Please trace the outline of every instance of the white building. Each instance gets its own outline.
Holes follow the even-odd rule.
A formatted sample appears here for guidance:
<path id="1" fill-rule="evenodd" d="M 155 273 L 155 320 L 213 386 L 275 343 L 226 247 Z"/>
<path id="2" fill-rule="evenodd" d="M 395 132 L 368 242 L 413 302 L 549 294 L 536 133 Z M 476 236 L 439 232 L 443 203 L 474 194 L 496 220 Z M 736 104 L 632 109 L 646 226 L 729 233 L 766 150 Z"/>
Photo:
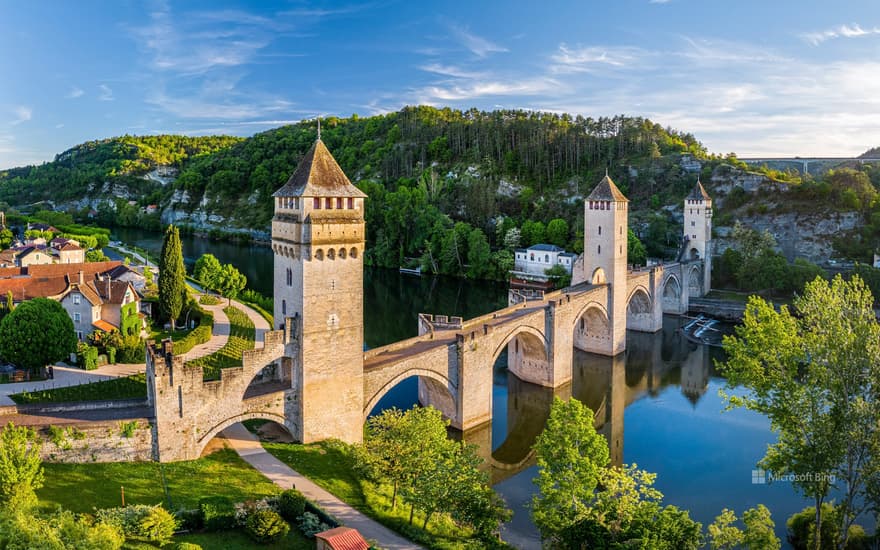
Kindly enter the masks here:
<path id="1" fill-rule="evenodd" d="M 563 266 L 570 275 L 577 256 L 557 246 L 548 244 L 538 244 L 525 249 L 516 249 L 514 270 L 512 274 L 516 277 L 526 276 L 530 279 L 546 280 L 546 270 L 558 265 Z"/>

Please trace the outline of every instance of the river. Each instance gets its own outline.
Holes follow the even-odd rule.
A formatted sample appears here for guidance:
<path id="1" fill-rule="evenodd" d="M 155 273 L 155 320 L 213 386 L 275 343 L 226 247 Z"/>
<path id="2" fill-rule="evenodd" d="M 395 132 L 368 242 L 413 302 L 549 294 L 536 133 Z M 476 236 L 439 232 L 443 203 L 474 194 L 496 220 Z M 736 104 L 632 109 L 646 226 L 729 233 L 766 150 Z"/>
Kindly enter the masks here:
<path id="1" fill-rule="evenodd" d="M 788 483 L 752 483 L 755 465 L 775 439 L 767 419 L 755 412 L 738 409 L 726 412 L 718 391 L 726 385 L 713 368 L 717 350 L 691 344 L 679 334 L 680 318 L 666 316 L 663 330 L 655 334 L 628 333 L 626 353 L 613 359 L 576 351 L 572 384 L 555 390 L 527 384 L 507 374 L 504 354 L 496 361 L 493 394 L 493 422 L 484 432 L 463 434 L 465 439 L 482 445 L 484 456 L 491 461 L 494 486 L 515 512 L 512 521 L 504 527 L 504 538 L 519 548 L 540 548 L 540 540 L 526 508 L 536 490 L 532 482 L 537 470 L 528 451 L 544 423 L 553 395 L 577 397 L 597 412 L 597 426 L 609 439 L 613 458 L 657 474 L 656 486 L 665 496 L 664 502 L 690 510 L 692 517 L 706 526 L 726 507 L 739 513 L 762 502 L 772 511 L 778 537 L 785 540 L 785 519 L 808 504 Z M 376 347 L 416 335 L 418 312 L 474 317 L 507 305 L 506 284 L 439 277 L 412 277 L 388 269 L 366 268 L 364 303 L 366 347 Z M 220 242 L 184 235 L 182 241 L 185 261 L 190 268 L 201 253 L 212 252 L 222 263 L 233 262 L 248 278 L 248 286 L 270 296 L 272 292 L 273 255 L 268 247 Z M 413 406 L 417 398 L 417 378 L 406 379 L 381 400 L 376 409 Z M 127 228 L 114 230 L 114 238 L 158 254 L 161 247 L 161 234 Z"/>

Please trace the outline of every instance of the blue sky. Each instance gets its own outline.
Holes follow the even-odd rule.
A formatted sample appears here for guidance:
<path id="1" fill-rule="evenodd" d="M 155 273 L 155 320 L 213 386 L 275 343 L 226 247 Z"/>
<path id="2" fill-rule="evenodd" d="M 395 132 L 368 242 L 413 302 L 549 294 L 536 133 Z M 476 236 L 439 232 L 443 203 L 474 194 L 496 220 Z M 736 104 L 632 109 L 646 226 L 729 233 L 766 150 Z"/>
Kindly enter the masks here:
<path id="1" fill-rule="evenodd" d="M 89 1 L 0 2 L 0 168 L 43 161 L 82 141 L 124 134 L 170 133 L 247 135 L 314 116 L 384 113 L 418 103 L 465 108 L 521 108 L 577 113 L 587 116 L 638 115 L 694 134 L 714 153 L 736 152 L 742 156 L 787 155 L 856 155 L 880 143 L 880 6 L 877 1 L 761 0 L 462 1 L 378 0 L 373 2 Z"/>

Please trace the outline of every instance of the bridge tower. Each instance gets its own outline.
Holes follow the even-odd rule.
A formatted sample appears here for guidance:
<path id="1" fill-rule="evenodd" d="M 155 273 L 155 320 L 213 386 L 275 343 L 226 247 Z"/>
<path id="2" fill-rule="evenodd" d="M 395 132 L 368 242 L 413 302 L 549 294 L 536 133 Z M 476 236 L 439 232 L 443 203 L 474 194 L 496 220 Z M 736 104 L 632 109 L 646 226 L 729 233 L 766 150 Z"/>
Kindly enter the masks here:
<path id="1" fill-rule="evenodd" d="M 683 259 L 688 260 L 702 259 L 703 263 L 703 271 L 702 294 L 708 293 L 711 287 L 712 255 L 712 200 L 698 179 L 697 183 L 684 200 L 684 238 L 687 243 L 687 252 Z"/>
<path id="2" fill-rule="evenodd" d="M 305 443 L 334 437 L 349 442 L 361 442 L 363 426 L 363 256 L 365 241 L 364 202 L 366 195 L 352 184 L 319 137 L 285 185 L 276 192 L 272 234 L 274 257 L 274 317 L 280 327 L 289 326 L 286 353 L 292 360 L 292 397 L 285 413 L 296 437 Z"/>
<path id="3" fill-rule="evenodd" d="M 585 345 L 576 334 L 575 344 L 586 351 L 614 356 L 625 350 L 627 307 L 627 285 L 628 201 L 607 174 L 585 200 L 584 233 L 584 274 L 588 283 L 597 284 L 609 284 L 607 305 L 608 323 L 608 335 L 600 339 L 589 338 L 590 344 Z"/>

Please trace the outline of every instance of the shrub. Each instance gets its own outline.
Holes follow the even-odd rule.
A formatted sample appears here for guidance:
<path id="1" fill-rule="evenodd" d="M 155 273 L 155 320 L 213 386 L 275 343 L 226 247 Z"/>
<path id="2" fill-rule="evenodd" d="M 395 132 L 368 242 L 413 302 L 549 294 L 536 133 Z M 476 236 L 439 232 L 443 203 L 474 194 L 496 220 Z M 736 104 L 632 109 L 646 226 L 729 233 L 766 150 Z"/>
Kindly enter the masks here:
<path id="1" fill-rule="evenodd" d="M 219 496 L 202 498 L 199 502 L 199 508 L 201 512 L 204 528 L 208 531 L 216 531 L 230 528 L 235 525 L 235 509 L 231 501 L 227 497 Z"/>
<path id="2" fill-rule="evenodd" d="M 173 515 L 159 505 L 152 506 L 146 505 L 132 505 L 125 507 L 99 510 L 96 514 L 96 521 L 120 528 L 127 538 L 155 542 L 164 542 L 171 538 L 177 526 L 177 522 Z"/>
<path id="3" fill-rule="evenodd" d="M 175 516 L 180 528 L 188 530 L 200 530 L 203 526 L 203 519 L 201 510 L 196 508 L 197 509 L 183 509 L 176 511 Z"/>
<path id="4" fill-rule="evenodd" d="M 318 533 L 328 530 L 330 527 L 321 521 L 317 515 L 310 512 L 304 512 L 299 521 L 299 527 L 301 532 L 307 537 L 312 538 Z"/>
<path id="5" fill-rule="evenodd" d="M 85 370 L 95 370 L 98 365 L 98 350 L 96 347 L 83 343 L 79 343 L 77 349 L 77 362 L 80 367 Z"/>
<path id="6" fill-rule="evenodd" d="M 247 518 L 245 525 L 245 531 L 256 541 L 262 543 L 267 543 L 279 540 L 289 534 L 290 526 L 277 512 L 269 508 L 255 509 Z"/>
<path id="7" fill-rule="evenodd" d="M 123 337 L 121 344 L 116 352 L 116 358 L 119 363 L 132 364 L 143 363 L 145 360 L 145 346 L 143 341 L 137 334 Z"/>
<path id="8" fill-rule="evenodd" d="M 194 543 L 186 542 L 180 542 L 173 546 L 174 550 L 202 550 L 202 546 Z"/>
<path id="9" fill-rule="evenodd" d="M 306 500 L 303 494 L 295 489 L 289 489 L 282 492 L 278 498 L 278 510 L 282 517 L 289 521 L 295 521 L 305 513 Z"/>
<path id="10" fill-rule="evenodd" d="M 120 437 L 126 438 L 130 438 L 134 436 L 134 434 L 138 427 L 138 420 L 133 421 L 120 423 Z"/>
<path id="11" fill-rule="evenodd" d="M 108 360 L 108 362 L 112 364 L 116 363 L 116 353 L 117 351 L 115 347 L 107 347 L 106 349 L 106 353 Z"/>
<path id="12" fill-rule="evenodd" d="M 221 303 L 221 299 L 216 296 L 208 294 L 202 294 L 199 299 L 199 304 L 204 305 L 217 305 Z"/>

